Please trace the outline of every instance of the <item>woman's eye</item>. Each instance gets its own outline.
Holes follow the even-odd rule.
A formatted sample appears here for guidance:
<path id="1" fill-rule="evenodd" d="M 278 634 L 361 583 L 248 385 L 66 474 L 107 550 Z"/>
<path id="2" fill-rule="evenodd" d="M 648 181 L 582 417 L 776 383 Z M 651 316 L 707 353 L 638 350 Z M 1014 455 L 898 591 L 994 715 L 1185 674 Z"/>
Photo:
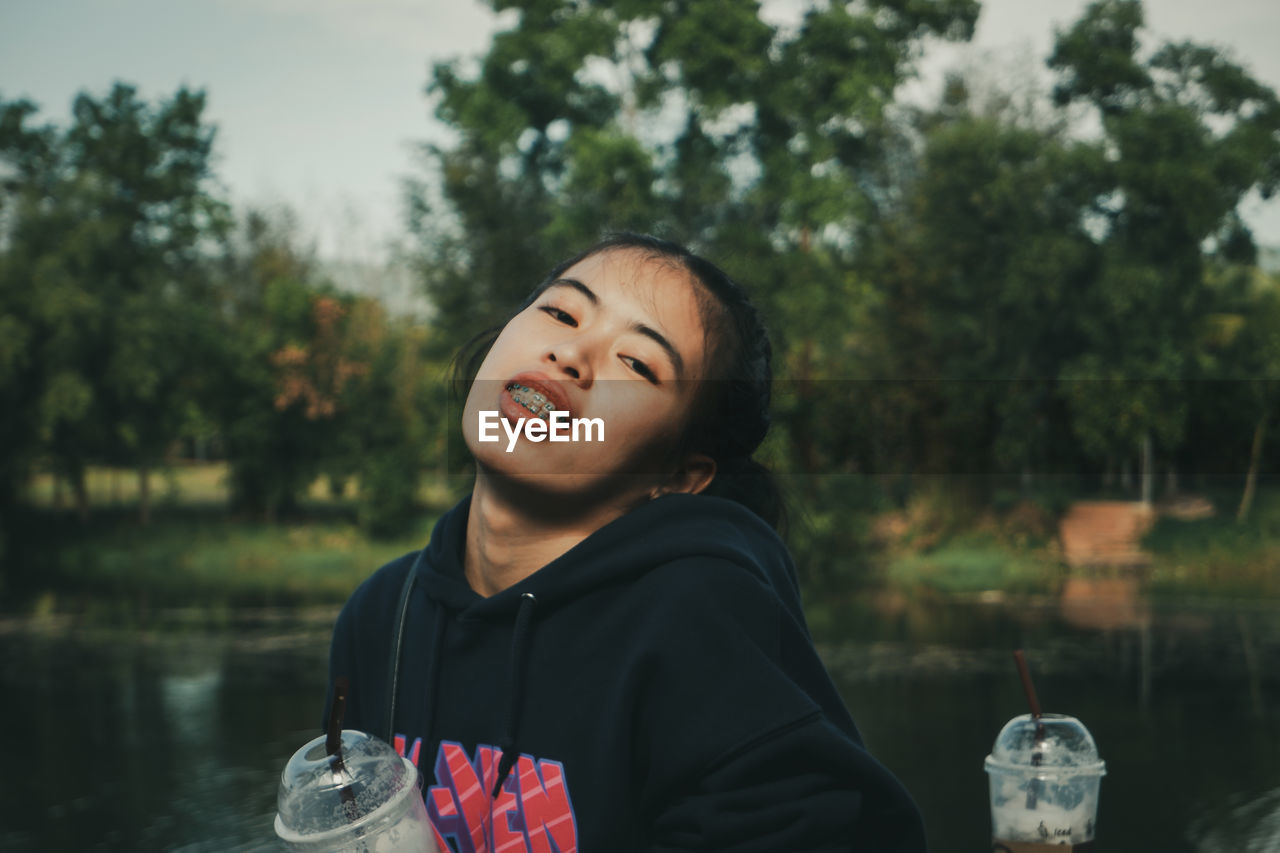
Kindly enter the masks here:
<path id="1" fill-rule="evenodd" d="M 573 316 L 562 310 L 554 306 L 544 306 L 540 309 L 557 321 L 570 326 L 575 327 L 578 325 L 576 320 Z"/>
<path id="2" fill-rule="evenodd" d="M 653 371 L 643 362 L 637 359 L 623 355 L 623 359 L 633 371 L 650 382 L 656 384 L 657 378 Z"/>

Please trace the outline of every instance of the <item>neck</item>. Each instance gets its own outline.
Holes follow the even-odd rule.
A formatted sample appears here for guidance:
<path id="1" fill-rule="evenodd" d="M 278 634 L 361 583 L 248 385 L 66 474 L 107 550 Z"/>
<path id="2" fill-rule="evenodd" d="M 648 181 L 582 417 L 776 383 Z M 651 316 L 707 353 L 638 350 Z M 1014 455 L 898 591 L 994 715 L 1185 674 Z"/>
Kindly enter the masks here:
<path id="1" fill-rule="evenodd" d="M 472 589 L 482 596 L 489 597 L 521 581 L 575 546 L 596 530 L 623 514 L 624 509 L 599 505 L 590 511 L 552 514 L 537 511 L 555 500 L 543 494 L 527 499 L 528 490 L 485 473 L 482 469 L 477 475 L 469 508 L 464 561 L 465 576 Z M 524 500 L 512 499 L 516 495 L 523 496 Z"/>

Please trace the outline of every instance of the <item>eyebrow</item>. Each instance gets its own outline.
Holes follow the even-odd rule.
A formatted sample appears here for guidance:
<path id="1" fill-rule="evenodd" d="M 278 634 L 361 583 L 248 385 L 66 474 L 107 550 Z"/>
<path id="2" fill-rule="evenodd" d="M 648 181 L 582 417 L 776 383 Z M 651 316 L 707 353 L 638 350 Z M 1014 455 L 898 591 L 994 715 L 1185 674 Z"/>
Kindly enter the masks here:
<path id="1" fill-rule="evenodd" d="M 594 305 L 599 305 L 599 297 L 586 285 L 579 280 L 566 278 L 558 278 L 550 283 L 546 288 L 547 291 L 555 287 L 570 287 L 579 291 Z"/>
<path id="2" fill-rule="evenodd" d="M 681 355 L 666 337 L 654 328 L 639 322 L 634 322 L 629 325 L 630 330 L 649 338 L 658 344 L 666 353 L 672 362 L 674 367 L 677 379 L 683 378 L 684 363 Z M 581 281 L 569 278 L 560 278 L 553 281 L 547 286 L 546 290 L 558 287 L 569 287 L 580 292 L 596 307 L 601 303 L 597 294 Z"/>

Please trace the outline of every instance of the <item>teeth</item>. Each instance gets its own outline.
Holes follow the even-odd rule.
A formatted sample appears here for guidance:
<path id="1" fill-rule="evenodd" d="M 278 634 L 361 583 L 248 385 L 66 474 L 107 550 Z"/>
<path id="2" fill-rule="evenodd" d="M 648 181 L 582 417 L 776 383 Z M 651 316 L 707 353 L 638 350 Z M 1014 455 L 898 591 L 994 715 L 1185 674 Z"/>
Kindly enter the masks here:
<path id="1" fill-rule="evenodd" d="M 549 420 L 549 413 L 555 410 L 555 406 L 543 394 L 523 385 L 517 383 L 513 383 L 507 386 L 506 390 L 511 393 L 513 400 L 528 409 L 534 416 Z"/>

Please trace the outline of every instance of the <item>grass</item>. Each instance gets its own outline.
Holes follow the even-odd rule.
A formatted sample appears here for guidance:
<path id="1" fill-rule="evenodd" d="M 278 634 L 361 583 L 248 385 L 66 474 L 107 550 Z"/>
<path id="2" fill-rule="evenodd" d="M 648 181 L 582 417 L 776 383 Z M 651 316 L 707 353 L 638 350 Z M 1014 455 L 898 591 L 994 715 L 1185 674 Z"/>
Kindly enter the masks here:
<path id="1" fill-rule="evenodd" d="M 134 524 L 96 524 L 84 529 L 64 530 L 54 546 L 15 548 L 14 561 L 22 565 L 9 577 L 29 609 L 143 611 L 157 607 L 196 607 L 214 610 L 244 606 L 267 607 L 341 603 L 360 582 L 382 564 L 426 544 L 435 513 L 425 515 L 414 529 L 395 539 L 380 541 L 368 539 L 352 521 L 339 517 L 318 517 L 273 525 L 249 523 L 229 518 L 161 515 L 145 530 Z"/>
<path id="2" fill-rule="evenodd" d="M 1062 570 L 1058 560 L 1044 551 L 1013 547 L 1001 541 L 981 536 L 968 536 L 955 539 L 923 552 L 908 552 L 889 558 L 885 567 L 885 576 L 889 585 L 901 589 L 927 588 L 948 595 L 979 593 L 995 590 L 1012 593 L 1047 593 L 1055 590 L 1061 578 Z"/>
<path id="3" fill-rule="evenodd" d="M 1234 513 L 1239 494 L 1224 493 L 1213 501 L 1220 511 L 1211 517 L 1189 522 L 1161 516 L 1142 544 L 1153 556 L 1149 587 L 1152 593 L 1163 596 L 1253 597 L 1280 598 L 1280 489 L 1259 491 L 1249 518 L 1243 523 L 1237 522 Z"/>
<path id="4" fill-rule="evenodd" d="M 150 486 L 153 502 L 160 507 L 225 506 L 229 498 L 227 466 L 221 462 L 174 464 L 152 471 Z M 86 488 L 91 508 L 98 509 L 136 508 L 139 502 L 140 486 L 136 470 L 110 467 L 91 467 L 86 472 Z M 67 507 L 73 503 L 73 497 L 69 488 L 47 472 L 35 474 L 28 486 L 25 498 L 31 506 L 43 508 Z M 311 483 L 301 500 L 312 505 L 342 504 L 344 499 L 331 497 L 328 479 L 321 477 Z M 437 503 L 443 500 L 441 482 L 424 477 L 418 497 L 426 503 Z M 347 483 L 347 495 L 359 489 L 359 479 L 354 477 Z"/>
<path id="5" fill-rule="evenodd" d="M 411 534 L 395 540 L 378 542 L 367 539 L 353 523 L 340 520 L 301 521 L 285 525 L 248 524 L 226 520 L 209 522 L 171 521 L 140 537 L 133 531 L 116 531 L 63 548 L 61 555 L 64 576 L 76 586 L 135 594 L 144 591 L 155 600 L 187 603 L 215 597 L 234 603 L 280 604 L 342 601 L 374 568 L 426 542 L 433 519 L 426 519 Z"/>
<path id="6" fill-rule="evenodd" d="M 1071 501 L 1051 509 L 1023 501 L 999 508 L 965 509 L 965 502 L 933 493 L 912 499 L 904 510 L 881 514 L 869 524 L 870 529 L 890 532 L 868 538 L 866 560 L 884 586 L 905 593 L 925 593 L 947 596 L 992 592 L 1055 594 L 1069 573 L 1055 543 L 1057 517 Z M 1141 545 L 1151 556 L 1151 564 L 1140 575 L 1149 594 L 1166 599 L 1280 599 L 1280 488 L 1273 485 L 1259 491 L 1252 513 L 1243 524 L 1233 516 L 1239 499 L 1238 488 L 1211 489 L 1204 494 L 1219 511 L 1208 518 L 1184 521 L 1162 514 Z"/>
<path id="7" fill-rule="evenodd" d="M 162 607 L 195 607 L 215 611 L 244 606 L 294 606 L 341 603 L 375 568 L 426 543 L 438 513 L 452 502 L 449 483 L 439 479 L 425 483 L 420 498 L 425 510 L 412 529 L 391 540 L 370 539 L 356 524 L 353 498 L 331 498 L 325 481 L 314 483 L 298 516 L 272 524 L 235 517 L 226 511 L 226 471 L 221 465 L 185 465 L 157 472 L 153 523 L 143 528 L 136 519 L 137 488 L 132 472 L 94 468 L 87 479 L 94 514 L 88 525 L 79 524 L 66 504 L 56 510 L 52 479 L 38 477 L 30 486 L 26 515 L 12 530 L 0 579 L 0 610 L 138 613 Z M 1067 573 L 1055 546 L 1057 510 L 1033 501 L 1012 501 L 986 506 L 935 491 L 917 494 L 899 511 L 861 505 L 849 508 L 846 494 L 822 495 L 825 511 L 809 513 L 804 535 L 792 542 L 802 574 L 821 598 L 838 598 L 869 586 L 914 595 L 961 596 L 992 592 L 1054 594 Z M 1272 485 L 1259 491 L 1253 513 L 1245 525 L 1235 523 L 1233 491 L 1207 495 L 1221 513 L 1195 522 L 1161 517 L 1142 545 L 1153 557 L 1146 578 L 1149 592 L 1166 598 L 1233 597 L 1280 598 L 1280 487 Z"/>
<path id="8" fill-rule="evenodd" d="M 225 503 L 228 495 L 225 464 L 203 464 L 175 465 L 153 471 L 151 481 L 152 500 L 161 505 L 209 505 Z M 96 509 L 136 507 L 139 500 L 139 482 L 136 470 L 95 466 L 86 472 L 86 487 L 91 507 Z M 49 473 L 39 473 L 30 481 L 26 498 L 34 506 L 47 508 L 70 505 L 73 499 L 70 489 Z M 310 489 L 314 497 L 321 498 L 324 484 L 319 481 Z"/>
<path id="9" fill-rule="evenodd" d="M 138 483 L 134 472 L 91 468 L 87 477 L 91 511 L 90 522 L 81 525 L 70 508 L 70 494 L 66 489 L 59 509 L 51 476 L 34 478 L 19 523 L 12 525 L 0 579 L 0 609 L 7 611 L 68 612 L 132 619 L 158 608 L 192 607 L 214 612 L 239 607 L 282 607 L 342 603 L 359 583 L 382 564 L 424 545 L 441 510 L 452 501 L 448 484 L 440 480 L 424 484 L 420 497 L 424 511 L 410 529 L 391 539 L 372 539 L 357 524 L 354 498 L 333 498 L 324 479 L 313 484 L 296 515 L 272 524 L 238 517 L 227 511 L 225 465 L 181 465 L 157 472 L 153 481 L 154 509 L 151 523 L 143 527 L 137 520 Z"/>
<path id="10" fill-rule="evenodd" d="M 866 544 L 870 552 L 870 560 L 882 585 L 897 592 L 938 594 L 944 596 L 977 594 L 996 590 L 1009 593 L 1050 593 L 1056 590 L 1063 573 L 1054 540 L 1057 524 L 1054 512 L 1035 500 L 1002 500 L 985 504 L 966 491 L 950 492 L 936 485 L 913 494 L 903 509 L 880 513 L 869 523 L 870 536 Z"/>

